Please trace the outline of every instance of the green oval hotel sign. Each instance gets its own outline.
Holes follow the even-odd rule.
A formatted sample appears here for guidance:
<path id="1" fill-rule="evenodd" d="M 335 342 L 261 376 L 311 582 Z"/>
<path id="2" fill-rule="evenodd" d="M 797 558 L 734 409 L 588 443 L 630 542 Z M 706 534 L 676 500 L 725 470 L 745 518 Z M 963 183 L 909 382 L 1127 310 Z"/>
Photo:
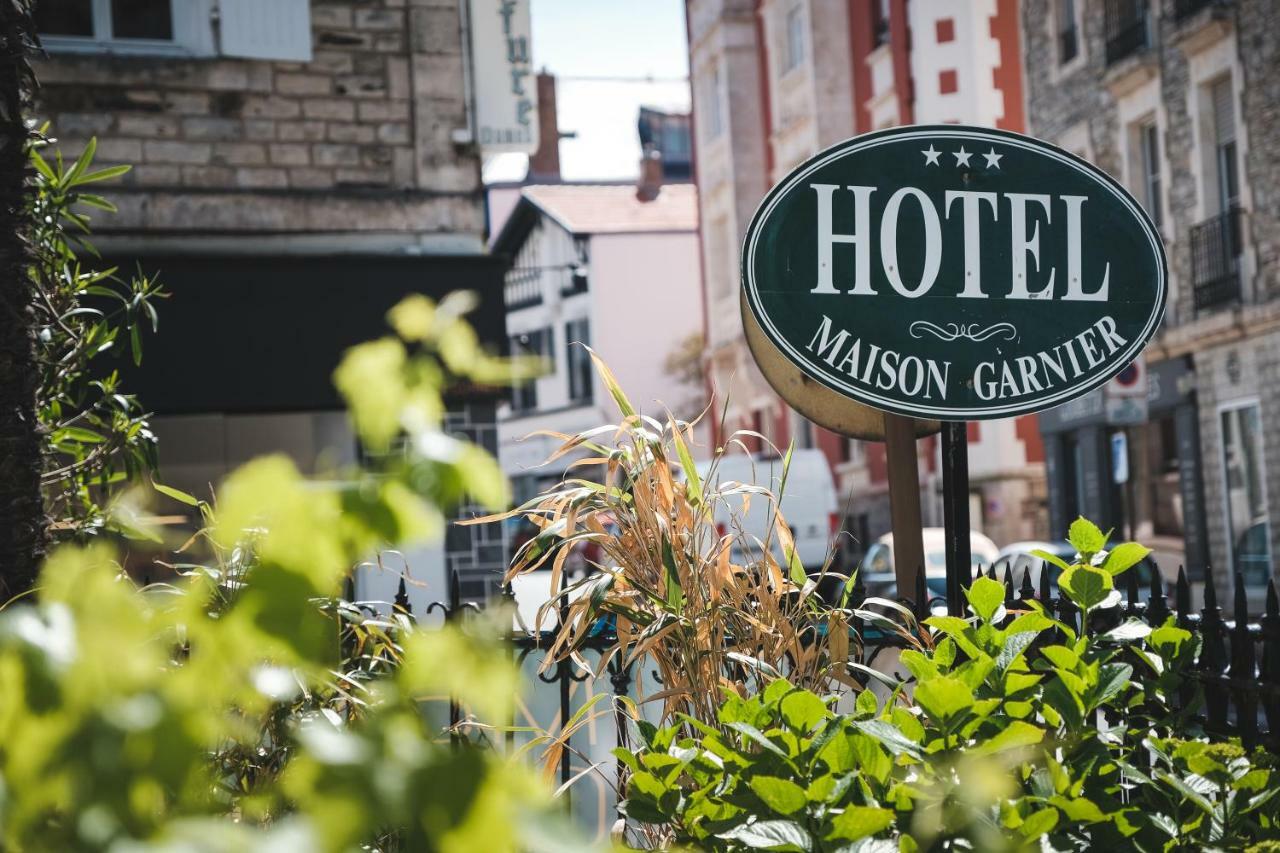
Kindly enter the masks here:
<path id="1" fill-rule="evenodd" d="M 1098 387 L 1130 363 L 1156 331 L 1166 299 L 1166 262 L 1158 232 L 1139 204 L 1115 180 L 1077 157 L 1029 137 L 991 129 L 943 125 L 902 127 L 860 136 L 828 149 L 797 168 L 768 193 L 751 222 L 743 249 L 743 296 L 767 338 L 806 375 L 837 392 L 879 409 L 918 417 L 959 420 L 1005 417 L 1046 409 Z"/>

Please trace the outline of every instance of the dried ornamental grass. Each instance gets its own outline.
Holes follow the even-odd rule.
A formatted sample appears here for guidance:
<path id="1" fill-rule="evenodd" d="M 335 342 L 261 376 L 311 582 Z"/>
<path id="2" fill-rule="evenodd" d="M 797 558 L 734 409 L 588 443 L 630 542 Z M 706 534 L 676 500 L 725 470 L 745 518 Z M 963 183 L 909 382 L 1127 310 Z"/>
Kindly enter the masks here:
<path id="1" fill-rule="evenodd" d="M 720 481 L 715 472 L 725 448 L 720 448 L 705 475 L 699 472 L 690 450 L 694 424 L 670 417 L 664 422 L 637 413 L 606 365 L 592 352 L 593 363 L 621 413 L 620 422 L 573 435 L 545 432 L 563 442 L 546 462 L 585 451 L 587 455 L 570 463 L 562 483 L 507 513 L 475 520 L 471 524 L 523 517 L 540 530 L 516 554 L 505 581 L 550 565 L 550 598 L 538 615 L 539 626 L 551 611 L 558 615 L 544 667 L 566 658 L 589 670 L 581 650 L 598 631 L 602 617 L 613 620 L 617 640 L 603 652 L 594 672 L 598 677 L 616 656 L 627 666 L 644 660 L 661 681 L 656 691 L 645 696 L 643 681 L 637 680 L 641 702 L 661 701 L 663 720 L 682 712 L 713 727 L 725 692 L 746 696 L 780 675 L 818 693 L 861 686 L 854 674 L 862 645 L 851 624 L 864 613 L 824 602 L 799 561 L 776 495 L 759 485 Z M 587 543 L 596 545 L 583 577 L 570 580 L 564 569 L 569 554 Z M 752 501 L 767 501 L 769 521 L 764 530 L 747 530 L 742 523 Z M 732 435 L 726 445 L 747 451 L 741 437 L 764 437 L 745 432 Z M 791 451 L 783 456 L 782 492 Z M 821 574 L 832 574 L 830 557 Z M 716 516 L 732 520 L 718 528 Z"/>

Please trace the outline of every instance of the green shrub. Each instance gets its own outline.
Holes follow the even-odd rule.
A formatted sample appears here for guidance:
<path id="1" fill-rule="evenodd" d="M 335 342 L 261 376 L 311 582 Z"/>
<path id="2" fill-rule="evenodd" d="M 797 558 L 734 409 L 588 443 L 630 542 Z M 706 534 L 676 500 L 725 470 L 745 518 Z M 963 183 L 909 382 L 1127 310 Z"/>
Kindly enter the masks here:
<path id="1" fill-rule="evenodd" d="M 216 510 L 170 488 L 168 497 L 199 506 L 210 526 L 189 548 L 205 552 L 203 562 L 178 564 L 178 579 L 139 590 L 123 573 L 108 546 L 58 549 L 44 567 L 36 596 L 11 604 L 0 615 L 0 844 L 12 851 L 39 850 L 559 850 L 575 845 L 550 806 L 551 792 L 515 760 L 453 738 L 438 725 L 453 698 L 480 721 L 506 725 L 518 693 L 518 675 L 500 638 L 509 623 L 476 622 L 474 631 L 416 631 L 409 622 L 369 616 L 338 598 L 352 566 L 380 549 L 439 535 L 444 509 L 466 498 L 497 509 L 507 503 L 507 484 L 486 452 L 442 432 L 442 390 L 451 381 L 494 382 L 510 371 L 482 351 L 462 316 L 473 302 L 457 296 L 436 305 L 419 296 L 402 302 L 389 316 L 397 334 L 349 350 L 336 374 L 363 445 L 379 452 L 402 439 L 405 452 L 384 455 L 376 468 L 352 469 L 325 481 L 306 480 L 283 456 L 260 458 L 235 471 L 219 490 Z"/>
<path id="2" fill-rule="evenodd" d="M 1280 840 L 1280 784 L 1271 755 L 1246 753 L 1238 744 L 1187 738 L 1191 723 L 1173 708 L 1173 694 L 1182 684 L 1194 636 L 1170 623 L 1155 629 L 1131 620 L 1103 634 L 1078 633 L 1031 602 L 1023 613 L 1007 613 L 1003 584 L 980 578 L 966 591 L 972 618 L 942 616 L 929 619 L 931 648 L 901 653 L 914 685 L 891 683 L 884 698 L 869 689 L 858 694 L 849 714 L 832 711 L 833 697 L 821 697 L 779 679 L 754 698 L 728 697 L 720 707 L 718 729 L 686 716 L 666 729 L 638 723 L 641 750 L 616 752 L 631 770 L 625 809 L 633 820 L 666 833 L 666 839 L 714 850 L 967 849 L 991 850 L 1119 848 L 1149 850 L 1235 848 Z M 1116 605 L 1113 578 L 1146 556 L 1146 549 L 1128 542 L 1106 550 L 1106 536 L 1082 519 L 1071 528 L 1079 559 L 1064 569 L 1061 588 L 1084 614 Z"/>

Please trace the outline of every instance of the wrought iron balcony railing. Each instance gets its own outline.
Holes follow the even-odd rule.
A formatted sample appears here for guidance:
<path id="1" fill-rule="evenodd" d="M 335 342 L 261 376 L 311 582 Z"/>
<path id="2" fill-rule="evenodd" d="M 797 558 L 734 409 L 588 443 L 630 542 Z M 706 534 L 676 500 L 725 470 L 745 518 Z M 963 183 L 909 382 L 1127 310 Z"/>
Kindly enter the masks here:
<path id="1" fill-rule="evenodd" d="M 1148 0 L 1106 0 L 1104 12 L 1106 62 L 1111 64 L 1148 47 L 1150 38 Z"/>
<path id="2" fill-rule="evenodd" d="M 530 271 L 512 270 L 507 276 L 504 287 L 504 302 L 507 310 L 513 310 L 539 304 L 543 301 L 540 271 Z"/>
<path id="3" fill-rule="evenodd" d="M 1239 274 L 1239 259 L 1241 252 L 1241 209 L 1232 207 L 1223 213 L 1197 224 L 1190 231 L 1190 246 L 1195 310 L 1201 310 L 1238 301 L 1241 294 Z"/>
<path id="4" fill-rule="evenodd" d="M 1175 20 L 1179 21 L 1192 16 L 1201 10 L 1213 5 L 1222 5 L 1221 0 L 1174 0 L 1174 14 Z"/>

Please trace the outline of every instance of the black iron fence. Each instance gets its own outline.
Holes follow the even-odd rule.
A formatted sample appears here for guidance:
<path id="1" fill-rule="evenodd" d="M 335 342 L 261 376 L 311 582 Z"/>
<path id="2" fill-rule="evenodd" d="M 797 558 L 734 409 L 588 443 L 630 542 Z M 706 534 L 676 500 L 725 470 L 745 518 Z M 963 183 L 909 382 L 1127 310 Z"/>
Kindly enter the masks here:
<path id="1" fill-rule="evenodd" d="M 1250 618 L 1247 591 L 1242 576 L 1236 574 L 1230 613 L 1224 615 L 1212 574 L 1208 572 L 1200 610 L 1193 610 L 1191 584 L 1181 568 L 1170 597 L 1160 572 L 1152 572 L 1149 586 L 1142 590 L 1136 570 L 1121 576 L 1120 603 L 1091 613 L 1087 631 L 1101 634 L 1132 618 L 1157 628 L 1170 621 L 1193 634 L 1195 651 L 1191 682 L 1178 699 L 1212 738 L 1239 737 L 1246 746 L 1261 745 L 1280 752 L 1280 601 L 1274 580 L 1267 582 L 1265 610 L 1257 619 Z M 1082 616 L 1074 604 L 1058 593 L 1047 565 L 1034 583 L 1029 568 L 1017 582 L 1010 568 L 999 578 L 994 568 L 985 569 L 985 577 L 1004 582 L 1007 611 L 1027 610 L 1029 601 L 1039 601 L 1050 615 L 1080 632 Z M 582 696 L 574 697 L 575 685 L 584 685 L 591 677 L 566 660 L 536 673 L 537 681 L 556 690 L 560 732 L 582 705 Z M 904 647 L 901 639 L 854 619 L 851 629 L 862 637 L 856 662 L 874 667 L 883 652 Z M 914 597 L 900 600 L 921 619 L 940 612 L 964 613 L 964 606 L 930 594 L 921 575 Z M 509 639 L 515 661 L 520 664 L 551 645 L 555 630 L 513 631 Z M 635 664 L 625 664 L 615 656 L 605 671 L 608 685 L 594 685 L 610 691 L 615 698 L 628 697 L 636 675 Z M 456 575 L 450 585 L 449 601 L 430 604 L 424 615 L 440 612 L 448 622 L 480 606 L 462 600 Z M 583 650 L 598 654 L 610 648 L 616 639 L 608 620 L 602 618 Z M 614 702 L 611 743 L 626 747 L 628 722 L 620 702 Z M 568 798 L 574 756 L 583 751 L 566 748 L 558 754 L 558 776 Z M 848 606 L 859 609 L 867 599 L 866 591 L 855 579 Z M 393 606 L 412 615 L 403 579 Z M 461 720 L 460 708 L 451 707 L 450 722 L 455 728 Z M 612 771 L 621 782 L 623 769 L 619 761 Z M 505 597 L 514 604 L 514 597 L 508 590 Z M 590 767 L 580 759 L 579 769 Z"/>
<path id="2" fill-rule="evenodd" d="M 1241 252 L 1241 209 L 1232 206 L 1224 212 L 1193 226 L 1190 232 L 1190 243 L 1194 305 L 1196 311 L 1238 301 L 1240 297 L 1239 260 Z"/>
<path id="3" fill-rule="evenodd" d="M 1148 0 L 1106 0 L 1104 8 L 1105 59 L 1109 65 L 1149 46 L 1149 19 Z"/>

